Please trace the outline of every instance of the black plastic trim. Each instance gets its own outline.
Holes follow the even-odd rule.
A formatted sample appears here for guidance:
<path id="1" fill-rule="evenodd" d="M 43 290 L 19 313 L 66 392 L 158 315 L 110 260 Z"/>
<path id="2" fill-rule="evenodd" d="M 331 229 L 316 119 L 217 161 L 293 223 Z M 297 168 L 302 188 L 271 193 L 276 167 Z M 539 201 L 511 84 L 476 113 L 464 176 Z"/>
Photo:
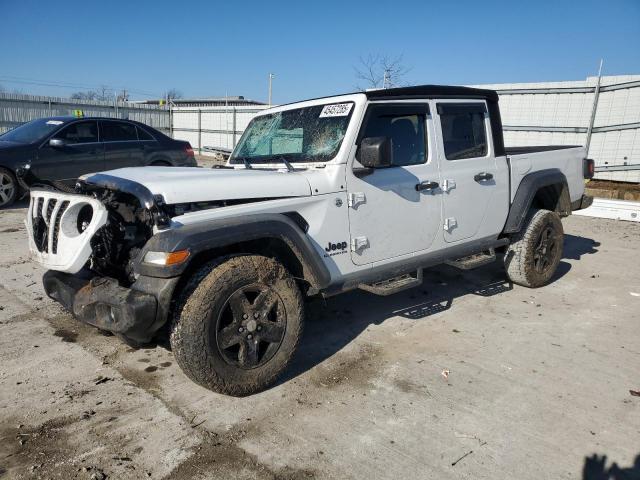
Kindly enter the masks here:
<path id="1" fill-rule="evenodd" d="M 571 207 L 572 211 L 575 211 L 585 209 L 591 206 L 593 202 L 594 198 L 591 196 L 586 195 L 582 195 L 580 199 L 576 201 L 571 203 Z"/>
<path id="2" fill-rule="evenodd" d="M 130 289 L 120 286 L 116 280 L 108 277 L 100 277 L 85 269 L 74 275 L 56 271 L 47 271 L 43 277 L 44 289 L 49 297 L 59 302 L 79 320 L 102 329 L 123 335 L 129 339 L 142 343 L 149 342 L 167 319 L 173 291 L 179 279 L 175 278 L 167 279 L 139 277 Z"/>
<path id="3" fill-rule="evenodd" d="M 331 279 L 330 274 L 320 255 L 309 238 L 298 224 L 286 214 L 256 214 L 226 219 L 219 219 L 183 226 L 158 233 L 149 240 L 140 253 L 136 262 L 135 271 L 146 276 L 167 278 L 181 275 L 188 267 L 189 261 L 169 267 L 147 264 L 142 261 L 147 251 L 170 252 L 182 250 L 190 250 L 190 260 L 200 253 L 242 242 L 264 239 L 275 238 L 282 240 L 290 247 L 303 266 L 306 280 L 315 288 L 322 289 L 329 285 Z"/>
<path id="4" fill-rule="evenodd" d="M 509 214 L 506 221 L 503 233 L 517 233 L 521 228 L 535 196 L 539 189 L 547 186 L 560 184 L 564 190 L 568 192 L 568 186 L 566 177 L 559 169 L 548 169 L 531 173 L 527 175 L 521 180 L 510 208 Z M 568 214 L 571 212 L 564 212 Z"/>
<path id="5" fill-rule="evenodd" d="M 99 173 L 88 176 L 81 180 L 77 180 L 81 190 L 91 190 L 96 187 L 100 187 L 115 191 L 119 191 L 130 194 L 137 198 L 141 206 L 149 210 L 153 216 L 154 222 L 159 228 L 166 228 L 170 225 L 170 220 L 167 215 L 163 212 L 151 191 L 143 185 L 137 182 L 127 179 L 106 174 Z"/>

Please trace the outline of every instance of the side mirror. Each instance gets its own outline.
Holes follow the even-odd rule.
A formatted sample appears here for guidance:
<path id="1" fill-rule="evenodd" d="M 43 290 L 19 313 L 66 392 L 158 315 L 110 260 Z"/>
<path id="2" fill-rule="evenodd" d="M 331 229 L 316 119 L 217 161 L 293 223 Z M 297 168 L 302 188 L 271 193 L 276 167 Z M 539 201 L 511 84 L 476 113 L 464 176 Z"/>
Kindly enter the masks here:
<path id="1" fill-rule="evenodd" d="M 360 144 L 357 160 L 366 168 L 383 168 L 392 166 L 392 155 L 391 139 L 388 137 L 367 137 L 362 140 Z"/>
<path id="2" fill-rule="evenodd" d="M 65 146 L 66 144 L 66 142 L 62 139 L 57 138 L 53 138 L 49 140 L 49 146 L 53 148 L 60 148 Z"/>

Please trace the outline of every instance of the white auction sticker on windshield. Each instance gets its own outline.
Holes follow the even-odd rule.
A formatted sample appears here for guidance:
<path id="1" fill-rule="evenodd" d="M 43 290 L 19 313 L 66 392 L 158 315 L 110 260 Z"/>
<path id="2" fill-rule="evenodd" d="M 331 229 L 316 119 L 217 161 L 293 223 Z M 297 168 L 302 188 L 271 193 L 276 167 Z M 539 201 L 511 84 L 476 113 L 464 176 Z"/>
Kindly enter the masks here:
<path id="1" fill-rule="evenodd" d="M 60 125 L 64 123 L 63 121 L 54 120 L 50 120 L 46 122 L 49 125 Z"/>
<path id="2" fill-rule="evenodd" d="M 343 103 L 337 104 L 325 105 L 322 110 L 319 117 L 321 118 L 330 117 L 340 117 L 348 115 L 352 107 L 353 103 Z"/>

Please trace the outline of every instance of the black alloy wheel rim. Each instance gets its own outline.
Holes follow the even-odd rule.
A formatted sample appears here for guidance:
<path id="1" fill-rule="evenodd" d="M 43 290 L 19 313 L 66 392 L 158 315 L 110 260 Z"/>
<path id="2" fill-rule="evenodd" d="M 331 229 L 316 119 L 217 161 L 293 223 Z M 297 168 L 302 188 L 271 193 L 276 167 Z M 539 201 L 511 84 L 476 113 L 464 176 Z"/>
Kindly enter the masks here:
<path id="1" fill-rule="evenodd" d="M 240 288 L 231 294 L 221 310 L 216 324 L 215 341 L 218 350 L 225 361 L 229 364 L 247 370 L 261 366 L 268 362 L 275 354 L 279 348 L 284 338 L 286 327 L 286 314 L 282 300 L 278 294 L 269 286 L 262 284 L 252 284 Z"/>
<path id="2" fill-rule="evenodd" d="M 553 264 L 556 258 L 559 245 L 559 237 L 555 228 L 552 224 L 546 224 L 542 230 L 538 238 L 537 244 L 534 251 L 533 262 L 535 271 L 540 274 L 546 273 Z"/>

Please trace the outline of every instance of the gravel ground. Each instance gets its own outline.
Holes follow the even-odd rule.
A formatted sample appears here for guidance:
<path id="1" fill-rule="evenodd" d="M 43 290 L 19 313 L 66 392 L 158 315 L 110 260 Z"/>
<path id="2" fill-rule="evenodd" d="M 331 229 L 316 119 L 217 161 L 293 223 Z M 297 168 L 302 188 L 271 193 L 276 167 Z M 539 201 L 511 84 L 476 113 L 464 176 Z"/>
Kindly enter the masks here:
<path id="1" fill-rule="evenodd" d="M 640 224 L 575 217 L 566 220 L 565 254 L 554 282 L 538 291 L 510 285 L 497 263 L 463 274 L 447 266 L 429 270 L 423 286 L 385 299 L 357 291 L 309 305 L 309 319 L 302 347 L 292 368 L 275 388 L 244 399 L 216 395 L 191 383 L 178 368 L 170 351 L 160 345 L 136 351 L 115 338 L 78 323 L 45 296 L 41 286 L 41 269 L 29 260 L 23 221 L 25 204 L 0 212 L 0 478 L 102 479 L 106 478 L 241 479 L 401 479 L 621 479 L 640 474 L 640 398 L 629 392 L 640 390 Z"/>

